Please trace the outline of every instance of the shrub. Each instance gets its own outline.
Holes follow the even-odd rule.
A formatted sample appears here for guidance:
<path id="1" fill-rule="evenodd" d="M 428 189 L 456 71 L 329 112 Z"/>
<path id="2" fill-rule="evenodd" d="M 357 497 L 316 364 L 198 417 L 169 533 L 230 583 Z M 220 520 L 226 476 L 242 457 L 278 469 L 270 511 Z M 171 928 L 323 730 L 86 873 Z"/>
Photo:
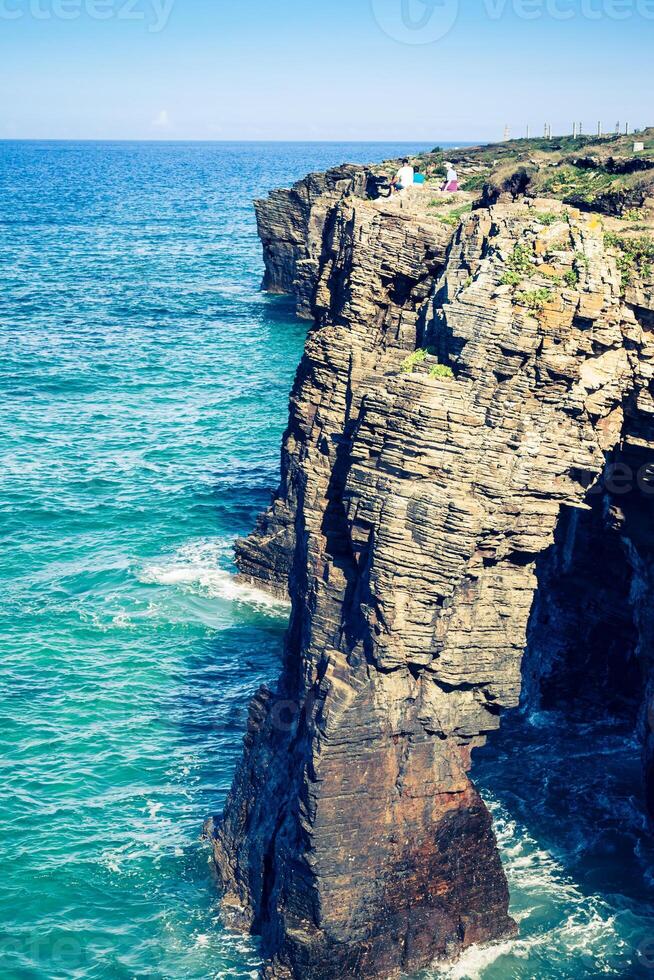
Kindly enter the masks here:
<path id="1" fill-rule="evenodd" d="M 561 220 L 557 214 L 546 212 L 538 212 L 534 215 L 537 222 L 545 226 L 549 226 L 553 224 L 558 220 Z"/>
<path id="2" fill-rule="evenodd" d="M 568 270 L 564 274 L 563 279 L 566 285 L 572 288 L 576 287 L 579 283 L 580 279 L 580 275 L 578 270 L 576 266 Z"/>
<path id="3" fill-rule="evenodd" d="M 508 269 L 517 273 L 523 277 L 528 275 L 533 271 L 534 263 L 532 250 L 527 246 L 520 244 L 516 244 L 507 262 Z"/>
<path id="4" fill-rule="evenodd" d="M 445 379 L 452 379 L 454 376 L 452 369 L 448 366 L 440 364 L 437 364 L 430 369 L 429 374 L 430 377 Z"/>
<path id="5" fill-rule="evenodd" d="M 516 286 L 520 285 L 523 277 L 517 272 L 513 270 L 507 270 L 502 277 L 501 282 L 503 285 Z"/>
<path id="6" fill-rule="evenodd" d="M 582 265 L 587 273 L 590 271 L 590 261 L 588 257 L 584 252 L 580 251 L 575 251 L 575 264 L 578 269 Z"/>
<path id="7" fill-rule="evenodd" d="M 402 362 L 400 366 L 401 373 L 412 374 L 416 367 L 423 363 L 428 356 L 436 357 L 436 350 L 432 347 L 426 348 L 419 348 L 407 356 Z M 445 365 L 437 364 L 432 366 L 429 372 L 430 376 L 434 377 L 449 378 L 453 377 L 453 373 L 451 369 Z"/>
<path id="8" fill-rule="evenodd" d="M 649 235 L 643 235 L 627 238 L 620 236 L 612 232 L 607 232 L 604 237 L 605 245 L 619 251 L 617 262 L 623 288 L 629 286 L 633 281 L 635 274 L 646 279 L 651 275 L 654 258 L 654 239 Z"/>
<path id="9" fill-rule="evenodd" d="M 462 189 L 469 192 L 482 190 L 484 186 L 488 183 L 492 170 L 486 170 L 486 171 L 472 176 L 464 180 L 462 185 Z"/>
<path id="10" fill-rule="evenodd" d="M 402 362 L 400 367 L 401 373 L 412 373 L 417 366 L 424 361 L 430 352 L 429 350 L 419 348 L 407 356 Z"/>
<path id="11" fill-rule="evenodd" d="M 519 303 L 529 309 L 536 311 L 542 311 L 542 310 L 551 297 L 551 291 L 546 288 L 541 288 L 530 291 L 525 291 L 518 293 L 516 298 Z"/>
<path id="12" fill-rule="evenodd" d="M 472 204 L 467 204 L 452 211 L 446 215 L 441 216 L 440 220 L 444 223 L 452 227 L 457 227 L 463 214 L 470 212 L 472 209 Z"/>

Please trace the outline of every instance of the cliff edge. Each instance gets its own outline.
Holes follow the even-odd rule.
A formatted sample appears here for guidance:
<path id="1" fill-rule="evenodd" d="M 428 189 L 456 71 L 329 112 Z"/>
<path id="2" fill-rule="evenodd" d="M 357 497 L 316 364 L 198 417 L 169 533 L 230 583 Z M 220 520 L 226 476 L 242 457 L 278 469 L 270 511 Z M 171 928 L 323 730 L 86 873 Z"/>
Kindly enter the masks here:
<path id="1" fill-rule="evenodd" d="M 488 147 L 463 152 L 458 164 L 471 189 L 452 199 L 428 184 L 390 200 L 374 197 L 376 170 L 348 167 L 310 178 L 256 206 L 266 265 L 266 288 L 294 292 L 301 312 L 314 317 L 291 397 L 279 491 L 252 535 L 236 547 L 241 575 L 279 593 L 289 591 L 293 605 L 282 674 L 274 689 L 261 689 L 252 702 L 243 758 L 222 817 L 209 825 L 229 923 L 262 935 L 267 976 L 299 978 L 392 977 L 456 957 L 465 947 L 514 934 L 508 892 L 488 813 L 469 776 L 472 752 L 500 722 L 501 711 L 518 705 L 524 688 L 552 694 L 578 676 L 588 680 L 580 696 L 599 706 L 608 696 L 629 711 L 643 734 L 646 774 L 652 772 L 651 587 L 654 577 L 650 466 L 654 459 L 654 243 L 646 170 L 629 170 L 630 192 L 607 210 L 605 197 L 575 208 L 555 192 L 541 198 L 547 170 L 570 168 L 564 150 L 535 165 L 525 182 L 523 159 L 502 159 L 487 173 Z M 428 174 L 438 172 L 439 155 L 422 159 Z M 542 153 L 531 143 L 517 148 L 529 160 Z M 606 167 L 604 143 L 589 157 Z M 615 144 L 612 168 L 626 144 Z"/>

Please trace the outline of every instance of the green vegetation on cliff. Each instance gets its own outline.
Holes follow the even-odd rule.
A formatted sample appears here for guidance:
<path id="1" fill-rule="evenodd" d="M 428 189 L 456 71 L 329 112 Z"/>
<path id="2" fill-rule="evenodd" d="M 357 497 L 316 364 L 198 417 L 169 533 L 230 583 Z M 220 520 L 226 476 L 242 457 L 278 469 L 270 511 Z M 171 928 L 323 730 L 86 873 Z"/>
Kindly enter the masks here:
<path id="1" fill-rule="evenodd" d="M 494 145 L 443 150 L 439 148 L 417 157 L 428 181 L 442 179 L 445 158 L 455 163 L 463 191 L 480 192 L 486 203 L 504 193 L 514 194 L 524 193 L 537 198 L 553 197 L 585 211 L 595 211 L 615 216 L 637 213 L 654 194 L 654 127 L 635 135 L 615 135 L 600 137 L 564 137 L 512 140 Z M 644 150 L 635 152 L 634 141 L 643 142 Z M 543 223 L 547 224 L 551 217 L 543 211 Z"/>

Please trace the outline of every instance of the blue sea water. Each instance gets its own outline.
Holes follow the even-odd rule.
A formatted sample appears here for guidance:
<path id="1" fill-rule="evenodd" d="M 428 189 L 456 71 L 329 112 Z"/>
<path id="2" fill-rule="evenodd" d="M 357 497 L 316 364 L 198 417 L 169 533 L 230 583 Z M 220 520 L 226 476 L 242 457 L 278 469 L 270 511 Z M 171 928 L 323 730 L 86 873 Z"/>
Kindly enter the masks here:
<path id="1" fill-rule="evenodd" d="M 260 683 L 276 675 L 288 610 L 254 590 L 234 585 L 230 544 L 250 527 L 276 484 L 288 393 L 306 334 L 287 301 L 259 292 L 262 269 L 251 200 L 310 171 L 348 160 L 363 162 L 400 155 L 405 146 L 371 144 L 98 144 L 0 142 L 0 761 L 0 978 L 243 978 L 257 975 L 257 944 L 223 930 L 207 848 L 198 840 L 204 817 L 221 809 L 240 750 L 248 699 Z M 475 772 L 494 813 L 522 934 L 516 942 L 471 954 L 444 975 L 490 979 L 654 975 L 654 947 L 648 946 L 652 919 L 651 861 L 638 794 L 638 748 L 621 724 L 586 727 L 553 714 L 513 723 L 479 757 Z"/>

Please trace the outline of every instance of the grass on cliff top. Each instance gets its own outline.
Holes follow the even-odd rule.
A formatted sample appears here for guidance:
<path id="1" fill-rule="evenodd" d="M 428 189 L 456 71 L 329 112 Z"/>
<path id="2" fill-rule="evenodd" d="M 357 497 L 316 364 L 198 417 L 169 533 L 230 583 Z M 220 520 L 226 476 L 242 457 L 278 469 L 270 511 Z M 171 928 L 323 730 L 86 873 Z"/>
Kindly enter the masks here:
<path id="1" fill-rule="evenodd" d="M 512 194 L 514 198 L 524 193 L 531 197 L 550 197 L 584 210 L 619 216 L 632 209 L 641 207 L 648 197 L 654 197 L 654 170 L 646 167 L 654 158 L 654 128 L 626 135 L 586 136 L 574 138 L 570 134 L 551 138 L 517 139 L 495 144 L 434 150 L 416 156 L 428 181 L 443 179 L 445 159 L 451 160 L 457 168 L 461 189 L 479 195 L 486 187 L 489 202 L 502 193 Z M 645 150 L 636 153 L 633 146 L 636 141 L 643 142 Z M 446 224 L 454 223 L 457 219 L 454 215 L 442 218 Z"/>
<path id="2" fill-rule="evenodd" d="M 599 169 L 590 169 L 577 166 L 564 164 L 547 173 L 541 181 L 537 181 L 538 190 L 547 194 L 552 194 L 563 199 L 578 198 L 590 204 L 600 195 L 622 187 L 625 183 L 625 175 L 611 174 Z"/>
<path id="3" fill-rule="evenodd" d="M 438 146 L 430 153 L 423 153 L 417 157 L 428 170 L 441 168 L 446 158 L 459 166 L 467 189 L 479 189 L 488 178 L 502 168 L 531 163 L 548 168 L 565 159 L 589 153 L 601 160 L 616 155 L 633 156 L 633 141 L 639 139 L 645 142 L 645 156 L 650 144 L 654 145 L 654 128 L 642 134 L 625 136 L 610 135 L 599 138 L 595 136 L 583 136 L 573 139 L 571 134 L 547 139 L 541 137 L 509 140 L 504 142 L 470 147 L 451 148 L 445 152 Z M 465 174 L 466 167 L 473 167 L 476 173 Z"/>
<path id="4" fill-rule="evenodd" d="M 522 161 L 530 157 L 543 155 L 547 157 L 563 157 L 590 153 L 599 159 L 618 156 L 633 156 L 633 145 L 635 141 L 642 141 L 645 145 L 645 154 L 654 147 L 654 126 L 643 131 L 627 134 L 609 134 L 598 137 L 594 135 L 584 135 L 573 138 L 571 134 L 556 136 L 549 139 L 543 137 L 521 138 L 474 147 L 463 147 L 446 151 L 449 159 L 455 162 L 465 158 L 472 158 L 478 163 L 485 163 L 495 166 L 501 162 Z M 439 156 L 443 156 L 443 151 L 438 148 Z"/>
<path id="5" fill-rule="evenodd" d="M 551 138 L 518 139 L 484 146 L 452 148 L 444 152 L 438 147 L 433 153 L 423 154 L 420 159 L 427 174 L 441 174 L 444 157 L 450 158 L 458 169 L 462 189 L 478 193 L 487 185 L 497 189 L 514 191 L 515 185 L 527 184 L 531 196 L 550 196 L 587 209 L 619 214 L 621 208 L 633 207 L 638 200 L 654 193 L 654 170 L 640 169 L 633 172 L 613 173 L 616 162 L 640 161 L 638 166 L 651 159 L 654 152 L 654 128 L 627 135 L 586 136 L 574 138 L 570 135 Z M 633 147 L 636 140 L 644 143 L 645 150 L 635 154 Z"/>

